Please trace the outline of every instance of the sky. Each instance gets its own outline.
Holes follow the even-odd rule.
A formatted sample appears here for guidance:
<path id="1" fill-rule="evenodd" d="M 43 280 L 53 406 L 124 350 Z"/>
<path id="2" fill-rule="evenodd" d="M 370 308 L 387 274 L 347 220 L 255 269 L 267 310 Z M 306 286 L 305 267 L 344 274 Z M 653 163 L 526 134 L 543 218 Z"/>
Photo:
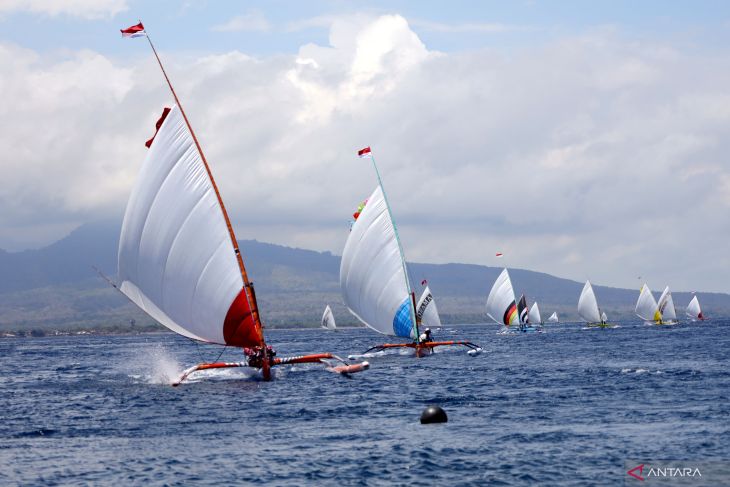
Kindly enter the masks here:
<path id="1" fill-rule="evenodd" d="M 408 260 L 420 262 L 459 262 L 530 269 L 595 284 L 639 288 L 643 280 L 655 289 L 729 292 L 730 187 L 730 5 L 726 2 L 624 1 L 586 2 L 272 1 L 0 0 L 0 208 L 0 248 L 11 251 L 47 246 L 83 223 L 121 218 L 159 113 L 173 101 L 145 39 L 121 39 L 119 29 L 144 21 L 209 160 L 238 237 L 341 254 L 353 211 L 377 184 L 373 168 L 355 155 L 365 145 L 373 148 Z"/>

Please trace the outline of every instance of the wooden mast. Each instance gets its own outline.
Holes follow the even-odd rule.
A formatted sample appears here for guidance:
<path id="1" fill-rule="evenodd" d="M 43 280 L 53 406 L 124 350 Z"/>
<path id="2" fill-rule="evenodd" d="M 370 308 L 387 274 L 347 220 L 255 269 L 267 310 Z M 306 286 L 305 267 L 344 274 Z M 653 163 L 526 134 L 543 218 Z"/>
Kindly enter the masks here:
<path id="1" fill-rule="evenodd" d="M 166 72 L 159 56 L 145 27 L 145 35 L 174 98 L 175 102 L 178 106 L 185 122 L 190 132 L 208 175 L 217 198 L 229 233 L 244 284 L 245 292 L 249 305 L 254 323 L 264 349 L 266 348 L 263 330 L 263 326 L 260 320 L 255 294 L 253 291 L 253 285 L 249 280 L 242 258 L 236 237 L 226 209 L 218 188 L 201 146 L 188 119 L 176 93 Z M 268 376 L 268 355 L 264 351 L 265 359 L 264 376 Z"/>

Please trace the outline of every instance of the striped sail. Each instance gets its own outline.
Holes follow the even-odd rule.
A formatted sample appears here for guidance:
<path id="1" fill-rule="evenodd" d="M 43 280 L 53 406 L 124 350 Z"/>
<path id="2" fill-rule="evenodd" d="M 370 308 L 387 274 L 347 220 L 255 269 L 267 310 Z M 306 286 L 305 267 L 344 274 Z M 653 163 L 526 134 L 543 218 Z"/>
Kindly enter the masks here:
<path id="1" fill-rule="evenodd" d="M 154 319 L 176 333 L 200 341 L 245 347 L 261 345 L 261 335 L 253 319 L 236 252 L 220 201 L 191 133 L 178 107 L 174 106 L 162 124 L 147 155 L 129 199 L 123 222 L 118 251 L 118 268 L 119 290 Z"/>
<path id="2" fill-rule="evenodd" d="M 658 306 L 651 291 L 645 283 L 641 289 L 636 305 L 635 310 L 636 315 L 646 322 L 652 322 L 661 323 L 662 319 L 662 315 L 659 311 Z"/>
<path id="3" fill-rule="evenodd" d="M 674 305 L 673 300 L 669 287 L 667 286 L 660 297 L 658 301 L 658 308 L 664 322 L 677 322 L 676 310 Z"/>
<path id="4" fill-rule="evenodd" d="M 493 320 L 498 323 L 508 326 L 518 323 L 518 315 L 513 288 L 506 267 L 498 277 L 490 291 L 487 299 L 486 308 L 487 315 Z"/>
<path id="5" fill-rule="evenodd" d="M 578 314 L 588 323 L 598 323 L 602 322 L 602 318 L 592 286 L 589 280 L 587 280 L 579 298 L 578 305 Z"/>
<path id="6" fill-rule="evenodd" d="M 541 316 L 537 302 L 534 302 L 532 306 L 530 307 L 528 315 L 529 317 L 529 322 L 533 324 L 542 324 L 542 320 Z"/>
<path id="7" fill-rule="evenodd" d="M 334 317 L 331 309 L 329 305 L 327 305 L 324 311 L 321 322 L 321 327 L 327 329 L 332 330 L 336 330 L 336 325 Z"/>
<path id="8" fill-rule="evenodd" d="M 557 312 L 553 312 L 548 319 L 549 322 L 559 322 L 559 318 L 558 317 Z"/>
<path id="9" fill-rule="evenodd" d="M 686 309 L 686 315 L 691 318 L 695 320 L 699 319 L 700 320 L 704 319 L 698 299 L 696 295 L 692 299 Z"/>
<path id="10" fill-rule="evenodd" d="M 416 306 L 416 316 L 421 322 L 423 326 L 431 328 L 441 328 L 441 322 L 437 307 L 430 289 L 427 285 Z"/>
<path id="11" fill-rule="evenodd" d="M 352 227 L 343 251 L 340 270 L 340 283 L 343 299 L 350 312 L 367 326 L 383 334 L 417 339 L 415 323 L 412 318 L 415 314 L 406 279 L 405 264 L 402 259 L 394 228 L 381 187 L 377 185 Z"/>

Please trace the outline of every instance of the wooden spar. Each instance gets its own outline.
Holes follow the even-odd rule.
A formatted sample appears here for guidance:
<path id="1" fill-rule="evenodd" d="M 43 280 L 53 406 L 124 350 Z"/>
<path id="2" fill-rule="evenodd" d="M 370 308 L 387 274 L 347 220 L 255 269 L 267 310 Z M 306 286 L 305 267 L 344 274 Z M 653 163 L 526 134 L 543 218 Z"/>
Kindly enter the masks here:
<path id="1" fill-rule="evenodd" d="M 216 183 L 201 146 L 197 138 L 182 106 L 152 42 L 150 37 L 145 28 L 146 37 L 159 65 L 176 103 L 191 134 L 202 161 L 206 170 L 219 203 L 231 240 L 244 283 L 245 292 L 254 323 L 263 347 L 266 347 L 263 331 L 263 324 L 261 323 L 256 299 L 252 283 L 249 281 L 235 234 L 226 209 Z M 268 370 L 268 359 L 265 360 L 264 376 L 269 375 Z"/>

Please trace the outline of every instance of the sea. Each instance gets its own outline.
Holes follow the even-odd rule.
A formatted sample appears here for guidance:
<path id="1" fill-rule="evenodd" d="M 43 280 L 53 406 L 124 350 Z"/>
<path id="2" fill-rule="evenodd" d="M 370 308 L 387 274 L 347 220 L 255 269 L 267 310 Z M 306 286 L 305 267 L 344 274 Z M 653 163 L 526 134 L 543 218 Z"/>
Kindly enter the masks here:
<path id="1" fill-rule="evenodd" d="M 671 461 L 691 465 L 697 462 L 730 463 L 730 320 L 714 320 L 660 327 L 629 321 L 614 329 L 584 329 L 578 324 L 546 325 L 546 333 L 498 335 L 496 325 L 447 325 L 435 331 L 435 340 L 464 339 L 480 344 L 484 353 L 470 357 L 463 347 L 444 348 L 423 359 L 401 351 L 366 355 L 371 369 L 348 378 L 328 371 L 323 366 L 308 364 L 277 368 L 274 381 L 264 382 L 255 371 L 243 368 L 201 372 L 176 389 L 168 385 L 184 368 L 202 361 L 241 361 L 239 350 L 199 344 L 170 333 L 117 336 L 70 336 L 0 339 L 0 485 L 289 485 L 501 485 L 642 485 L 627 474 L 627 462 Z M 385 338 L 362 327 L 332 332 L 318 329 L 267 330 L 267 338 L 281 356 L 330 351 L 344 357 L 362 352 Z M 432 404 L 446 411 L 448 423 L 420 424 L 420 414 Z M 715 482 L 730 486 L 730 476 Z"/>

